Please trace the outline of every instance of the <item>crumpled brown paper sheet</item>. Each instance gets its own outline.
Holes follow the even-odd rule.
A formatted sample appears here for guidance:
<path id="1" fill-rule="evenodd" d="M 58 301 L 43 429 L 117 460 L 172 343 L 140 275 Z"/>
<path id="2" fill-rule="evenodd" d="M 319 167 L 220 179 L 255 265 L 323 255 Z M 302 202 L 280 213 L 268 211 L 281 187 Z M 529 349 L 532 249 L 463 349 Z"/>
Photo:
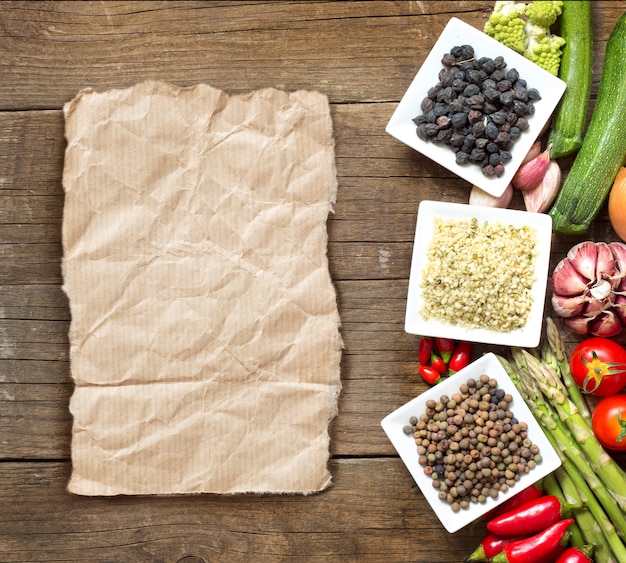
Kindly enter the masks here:
<path id="1" fill-rule="evenodd" d="M 146 82 L 127 89 L 102 92 L 86 89 L 64 107 L 67 145 L 63 181 L 66 196 L 63 223 L 63 287 L 71 304 L 70 359 L 75 388 L 69 407 L 73 416 L 71 492 L 84 495 L 215 493 L 312 493 L 330 486 L 328 425 L 337 412 L 340 378 L 341 338 L 335 292 L 328 269 L 326 222 L 337 192 L 334 147 L 328 99 L 318 92 L 299 91 L 290 93 L 269 88 L 234 97 L 204 84 L 184 89 L 160 82 Z"/>

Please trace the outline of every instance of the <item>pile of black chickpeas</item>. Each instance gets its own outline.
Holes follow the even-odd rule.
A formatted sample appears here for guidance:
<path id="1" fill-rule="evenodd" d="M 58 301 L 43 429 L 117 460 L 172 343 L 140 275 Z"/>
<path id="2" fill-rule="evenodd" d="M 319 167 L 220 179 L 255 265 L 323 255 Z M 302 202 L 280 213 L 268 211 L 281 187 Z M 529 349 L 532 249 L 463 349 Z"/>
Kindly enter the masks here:
<path id="1" fill-rule="evenodd" d="M 536 88 L 530 88 L 515 68 L 506 69 L 507 65 L 502 56 L 475 58 L 473 46 L 468 45 L 456 46 L 443 56 L 441 60 L 443 67 L 439 73 L 439 82 L 428 90 L 427 96 L 421 102 L 422 113 L 413 119 L 418 137 L 423 140 L 450 147 L 456 153 L 455 160 L 458 165 L 472 164 L 480 166 L 483 175 L 490 177 L 502 177 L 506 163 L 512 159 L 511 151 L 514 143 L 529 126 L 527 119 L 535 113 L 534 103 L 542 98 Z"/>
<path id="2" fill-rule="evenodd" d="M 542 461 L 538 446 L 527 436 L 528 425 L 516 418 L 511 410 L 512 396 L 499 387 L 496 379 L 484 374 L 477 379 L 470 378 L 459 387 L 459 392 L 449 396 L 442 395 L 438 401 L 430 400 L 426 402 L 426 411 L 418 417 L 413 416 L 404 428 L 405 433 L 414 437 L 420 464 L 426 475 L 432 477 L 432 485 L 439 491 L 438 496 L 455 511 L 468 508 L 471 503 L 485 503 L 488 498 L 496 498 L 515 484 L 523 474 L 527 473 Z"/>

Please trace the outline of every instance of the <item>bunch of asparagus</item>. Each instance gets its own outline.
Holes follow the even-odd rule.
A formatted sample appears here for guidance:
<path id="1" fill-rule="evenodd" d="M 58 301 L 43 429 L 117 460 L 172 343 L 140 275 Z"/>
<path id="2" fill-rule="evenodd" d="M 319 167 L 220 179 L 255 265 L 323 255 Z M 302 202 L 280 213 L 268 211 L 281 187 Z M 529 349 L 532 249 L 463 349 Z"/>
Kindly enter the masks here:
<path id="1" fill-rule="evenodd" d="M 573 514 L 575 522 L 570 528 L 572 545 L 594 544 L 595 563 L 626 563 L 626 473 L 611 457 L 597 440 L 592 430 L 590 412 L 581 391 L 572 378 L 564 345 L 554 321 L 548 317 L 547 322 L 546 338 L 538 351 L 530 351 L 520 348 L 512 348 L 510 360 L 499 355 L 499 360 L 512 379 L 561 459 L 562 465 L 542 483 L 549 494 L 555 494 L 569 504 L 581 504 L 582 508 L 575 510 Z"/>

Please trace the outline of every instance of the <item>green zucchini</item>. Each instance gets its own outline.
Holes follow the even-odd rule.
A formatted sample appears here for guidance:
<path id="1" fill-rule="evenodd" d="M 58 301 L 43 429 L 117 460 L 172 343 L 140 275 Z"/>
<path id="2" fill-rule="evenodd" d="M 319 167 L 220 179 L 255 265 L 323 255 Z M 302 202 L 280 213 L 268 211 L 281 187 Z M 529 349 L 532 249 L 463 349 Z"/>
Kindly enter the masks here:
<path id="1" fill-rule="evenodd" d="M 583 142 L 575 158 L 570 171 L 549 214 L 552 218 L 554 232 L 570 234 L 582 234 L 587 232 L 590 224 L 602 207 L 610 191 L 613 182 L 626 157 L 626 12 L 616 23 L 608 39 L 602 72 L 595 105 Z"/>
<path id="2" fill-rule="evenodd" d="M 591 0 L 565 0 L 560 18 L 560 35 L 566 40 L 559 69 L 559 76 L 568 86 L 555 112 L 551 125 L 547 144 L 552 144 L 551 157 L 558 158 L 572 154 L 579 150 L 582 143 L 590 98 L 592 81 L 593 37 L 592 4 Z"/>

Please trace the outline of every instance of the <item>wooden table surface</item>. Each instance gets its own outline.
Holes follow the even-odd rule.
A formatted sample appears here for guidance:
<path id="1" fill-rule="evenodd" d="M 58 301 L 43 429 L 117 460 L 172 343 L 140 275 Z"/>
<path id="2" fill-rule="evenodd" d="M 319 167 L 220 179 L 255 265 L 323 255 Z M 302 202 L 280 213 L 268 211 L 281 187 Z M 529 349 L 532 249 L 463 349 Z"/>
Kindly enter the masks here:
<path id="1" fill-rule="evenodd" d="M 424 198 L 466 203 L 469 185 L 384 133 L 385 125 L 428 51 L 452 15 L 481 29 L 494 2 L 478 1 L 255 2 L 250 0 L 206 2 L 0 2 L 0 455 L 0 562 L 234 562 L 329 561 L 449 563 L 463 560 L 485 534 L 481 523 L 449 535 L 434 516 L 380 428 L 381 418 L 426 388 L 416 373 L 416 336 L 403 332 L 406 295 L 417 206 Z M 69 399 L 73 389 L 68 360 L 69 306 L 61 288 L 61 228 L 64 197 L 61 180 L 64 155 L 63 105 L 88 85 L 98 91 L 129 86 L 146 79 L 165 80 L 182 86 L 205 83 L 234 94 L 264 87 L 319 90 L 329 96 L 334 125 L 339 188 L 335 212 L 328 221 L 330 269 L 337 289 L 345 348 L 339 414 L 331 425 L 332 488 L 311 496 L 201 496 L 85 498 L 65 492 L 71 466 Z M 617 18 L 626 10 L 626 1 L 594 1 L 595 43 L 593 97 L 597 90 L 607 38 Z M 617 240 L 603 210 L 587 236 L 596 240 Z M 581 238 L 554 236 L 551 268 Z M 518 192 L 512 206 L 523 208 Z M 577 340 L 567 333 L 568 347 Z M 478 346 L 477 354 L 493 348 Z"/>

